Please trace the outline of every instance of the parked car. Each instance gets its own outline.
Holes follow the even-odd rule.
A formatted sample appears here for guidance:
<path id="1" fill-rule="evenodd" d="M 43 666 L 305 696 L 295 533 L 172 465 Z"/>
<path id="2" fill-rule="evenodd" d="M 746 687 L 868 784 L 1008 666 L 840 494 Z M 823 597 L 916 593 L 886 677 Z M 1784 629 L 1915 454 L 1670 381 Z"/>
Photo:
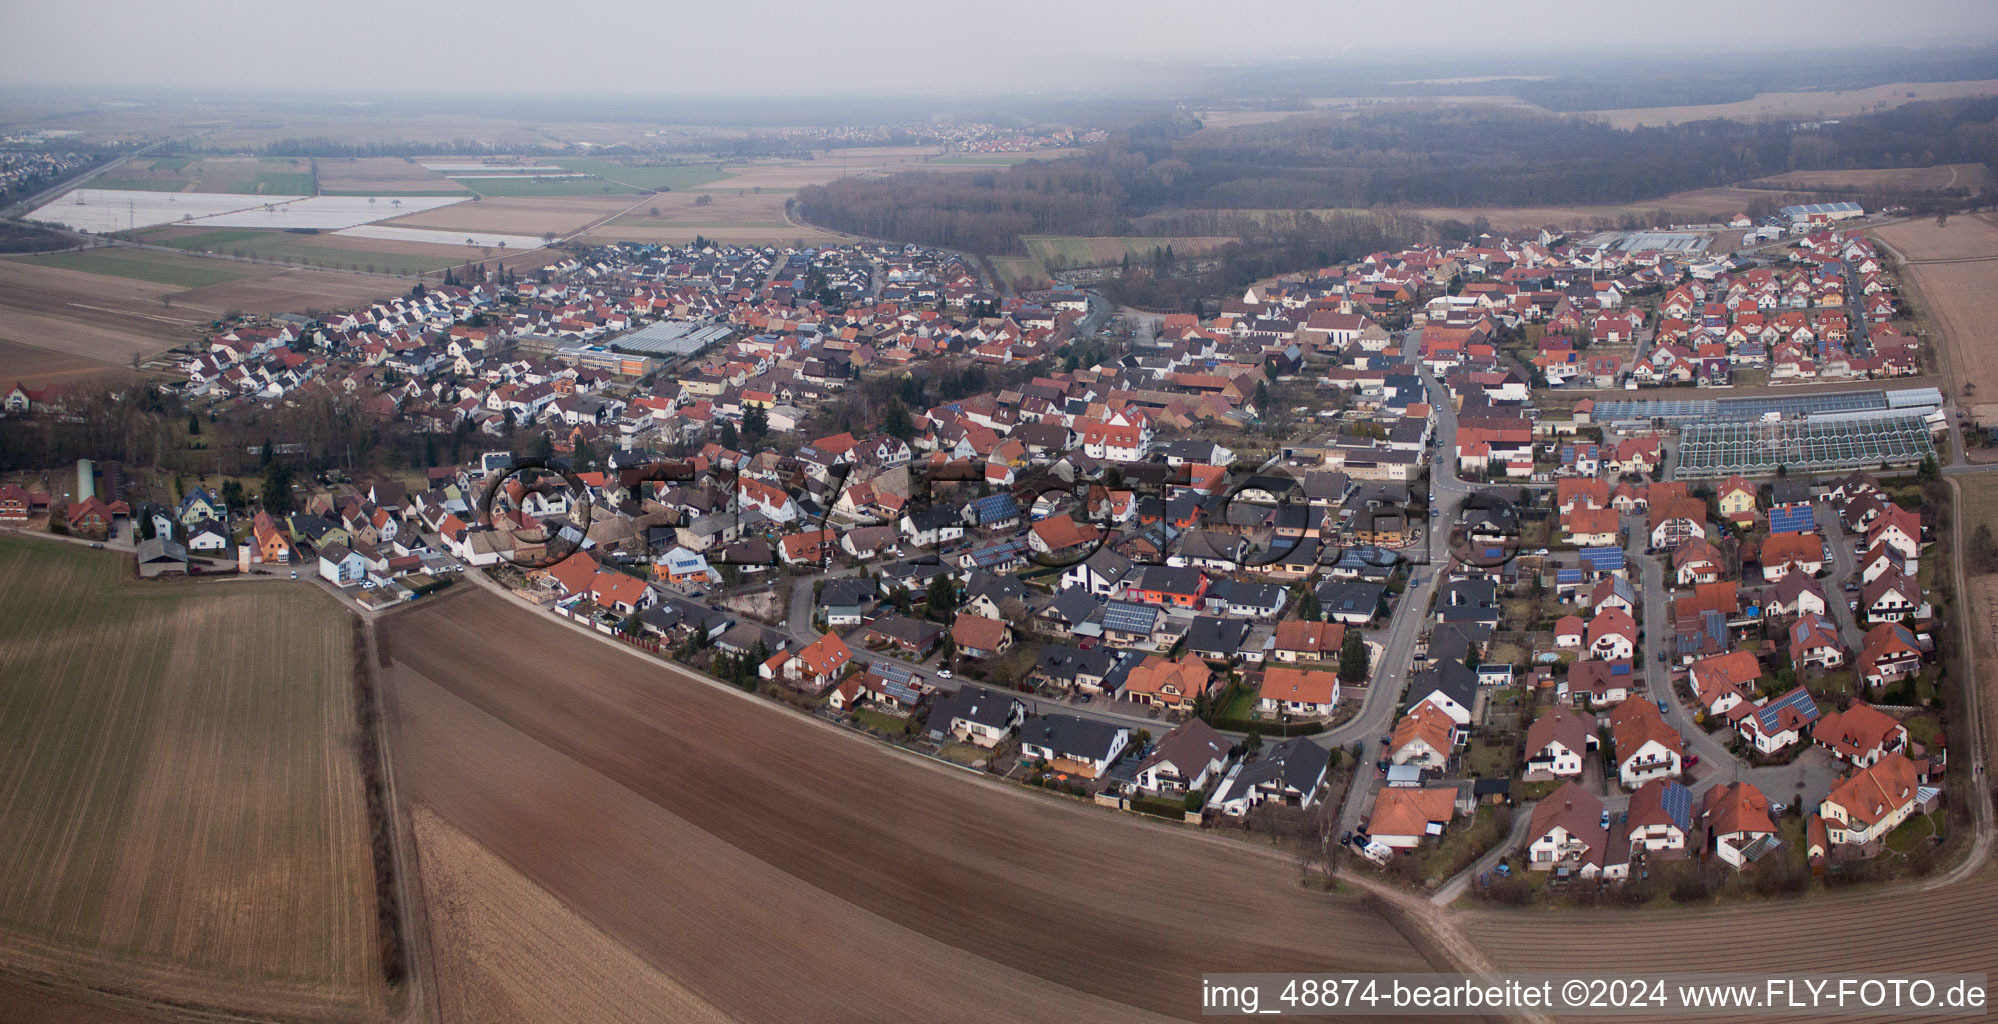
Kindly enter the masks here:
<path id="1" fill-rule="evenodd" d="M 100 550 L 105 548 L 104 544 L 100 542 L 93 542 L 88 545 L 90 549 L 96 549 Z"/>
<path id="2" fill-rule="evenodd" d="M 953 678 L 954 672 L 949 669 L 941 669 L 936 673 L 938 678 L 948 679 Z"/>

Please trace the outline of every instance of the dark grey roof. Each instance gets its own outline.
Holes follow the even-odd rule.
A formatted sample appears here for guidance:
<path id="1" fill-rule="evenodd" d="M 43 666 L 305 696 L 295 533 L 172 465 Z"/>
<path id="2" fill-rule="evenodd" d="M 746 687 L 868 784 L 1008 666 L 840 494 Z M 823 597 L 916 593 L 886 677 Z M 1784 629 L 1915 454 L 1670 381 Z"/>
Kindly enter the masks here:
<path id="1" fill-rule="evenodd" d="M 1028 718 L 1021 728 L 1019 738 L 1023 746 L 1029 744 L 1045 747 L 1060 755 L 1073 755 L 1081 759 L 1100 760 L 1110 757 L 1121 729 L 1103 722 L 1062 713 Z"/>
<path id="2" fill-rule="evenodd" d="M 964 597 L 966 601 L 982 595 L 987 596 L 995 603 L 1001 603 L 1008 599 L 1025 599 L 1025 586 L 1013 577 L 981 573 L 973 575 L 967 585 Z"/>
<path id="3" fill-rule="evenodd" d="M 945 631 L 942 625 L 924 620 L 918 620 L 900 615 L 890 615 L 876 620 L 867 626 L 869 630 L 878 634 L 911 643 L 925 645 L 936 640 Z"/>
<path id="4" fill-rule="evenodd" d="M 1082 675 L 1103 679 L 1116 666 L 1118 659 L 1112 650 L 1100 647 L 1085 651 L 1077 647 L 1055 644 L 1041 645 L 1037 658 L 1037 669 L 1051 679 L 1071 683 Z"/>
<path id="5" fill-rule="evenodd" d="M 1381 584 L 1352 580 L 1326 580 L 1318 585 L 1314 593 L 1322 611 L 1328 615 L 1334 612 L 1342 612 L 1350 614 L 1364 613 L 1371 616 L 1377 613 L 1386 588 Z"/>
<path id="6" fill-rule="evenodd" d="M 1474 707 L 1479 684 L 1477 674 L 1464 663 L 1456 660 L 1442 660 L 1418 673 L 1411 682 L 1405 708 L 1411 709 L 1432 694 L 1440 693 L 1466 708 Z"/>
<path id="7" fill-rule="evenodd" d="M 1244 582 L 1230 579 L 1221 579 L 1211 583 L 1205 596 L 1210 601 L 1222 600 L 1229 604 L 1274 609 L 1280 608 L 1287 595 L 1285 588 L 1277 584 Z"/>
<path id="8" fill-rule="evenodd" d="M 1200 570 L 1189 567 L 1181 568 L 1154 565 L 1145 567 L 1141 578 L 1140 589 L 1177 594 L 1192 594 L 1199 590 L 1202 576 Z"/>
<path id="9" fill-rule="evenodd" d="M 1266 748 L 1257 760 L 1242 766 L 1236 785 L 1243 790 L 1270 783 L 1281 783 L 1284 788 L 1305 792 L 1312 792 L 1322 780 L 1329 765 L 1329 751 L 1304 737 L 1295 737 Z"/>
<path id="10" fill-rule="evenodd" d="M 1050 613 L 1061 621 L 1073 625 L 1088 621 L 1103 608 L 1102 602 L 1087 591 L 1080 588 L 1072 588 L 1058 592 L 1042 610 L 1042 614 Z"/>
<path id="11" fill-rule="evenodd" d="M 828 581 L 819 594 L 818 605 L 823 608 L 836 607 L 849 607 L 873 603 L 878 596 L 878 586 L 874 580 L 849 577 Z"/>
<path id="12" fill-rule="evenodd" d="M 939 733 L 947 731 L 951 722 L 958 719 L 992 728 L 1003 728 L 1009 723 L 1013 709 L 1021 703 L 1009 695 L 979 686 L 967 684 L 956 691 L 941 698 L 929 717 L 930 732 Z"/>
<path id="13" fill-rule="evenodd" d="M 1187 635 L 1187 649 L 1198 654 L 1212 652 L 1230 656 L 1237 653 L 1249 630 L 1249 624 L 1243 620 L 1208 616 L 1194 618 Z"/>

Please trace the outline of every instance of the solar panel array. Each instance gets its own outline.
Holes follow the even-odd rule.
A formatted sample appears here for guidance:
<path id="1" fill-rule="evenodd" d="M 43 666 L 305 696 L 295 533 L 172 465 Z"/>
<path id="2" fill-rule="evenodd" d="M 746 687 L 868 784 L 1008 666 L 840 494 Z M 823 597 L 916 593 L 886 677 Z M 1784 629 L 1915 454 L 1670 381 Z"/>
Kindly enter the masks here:
<path id="1" fill-rule="evenodd" d="M 1588 567 L 1597 572 L 1610 572 L 1619 571 L 1624 568 L 1624 550 L 1616 547 L 1597 547 L 1581 549 L 1580 558 Z"/>
<path id="2" fill-rule="evenodd" d="M 1842 417 L 1828 420 L 1788 420 L 1769 422 L 1688 424 L 1681 429 L 1678 476 L 1682 478 L 1711 478 L 1736 474 L 1768 475 L 1783 467 L 1790 471 L 1811 473 L 1916 464 L 1936 454 L 1929 427 L 1921 415 L 1885 413 L 1879 415 Z"/>
<path id="3" fill-rule="evenodd" d="M 1814 509 L 1808 504 L 1776 506 L 1769 513 L 1770 529 L 1772 533 L 1800 533 L 1812 530 L 1815 525 Z"/>
<path id="4" fill-rule="evenodd" d="M 1786 708 L 1794 709 L 1806 725 L 1819 717 L 1818 709 L 1808 690 L 1800 687 L 1756 709 L 1755 713 L 1765 733 L 1772 735 L 1781 730 L 1781 711 Z"/>
<path id="5" fill-rule="evenodd" d="M 1675 782 L 1666 782 L 1661 793 L 1661 807 L 1671 820 L 1683 830 L 1690 828 L 1692 799 L 1690 790 L 1683 785 Z"/>
<path id="6" fill-rule="evenodd" d="M 1104 629 L 1138 633 L 1150 633 L 1157 620 L 1158 610 L 1150 605 L 1119 601 L 1109 601 L 1103 614 L 1102 623 Z"/>

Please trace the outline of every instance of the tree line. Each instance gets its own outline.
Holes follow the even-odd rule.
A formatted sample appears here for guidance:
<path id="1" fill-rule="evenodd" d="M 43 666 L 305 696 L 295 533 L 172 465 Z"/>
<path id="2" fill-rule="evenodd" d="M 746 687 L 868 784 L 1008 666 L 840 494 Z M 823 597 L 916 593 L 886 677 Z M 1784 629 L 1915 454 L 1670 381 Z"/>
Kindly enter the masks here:
<path id="1" fill-rule="evenodd" d="M 795 209 L 811 223 L 856 234 L 996 254 L 1025 255 L 1024 234 L 1124 235 L 1157 229 L 1142 218 L 1173 212 L 1208 210 L 1368 210 L 1399 207 L 1623 204 L 1790 171 L 1913 166 L 1998 160 L 1998 98 L 1975 98 L 1915 104 L 1805 131 L 1786 125 L 1717 121 L 1623 130 L 1595 122 L 1523 111 L 1436 107 L 1393 110 L 1348 117 L 1308 116 L 1217 131 L 1180 132 L 1175 124 L 1149 125 L 1073 157 L 967 174 L 914 171 L 869 180 L 847 179 L 799 190 Z"/>

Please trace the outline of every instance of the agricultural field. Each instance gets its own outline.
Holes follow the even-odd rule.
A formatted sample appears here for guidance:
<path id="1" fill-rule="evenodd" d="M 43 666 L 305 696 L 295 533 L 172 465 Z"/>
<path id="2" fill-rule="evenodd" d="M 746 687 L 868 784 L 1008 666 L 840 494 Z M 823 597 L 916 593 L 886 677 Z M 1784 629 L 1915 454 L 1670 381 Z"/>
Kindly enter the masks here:
<path id="1" fill-rule="evenodd" d="M 480 257 L 478 249 L 462 246 L 369 238 L 330 232 L 310 233 L 249 229 L 209 229 L 175 228 L 156 229 L 141 234 L 140 239 L 150 244 L 201 252 L 257 258 L 320 267 L 408 275 L 440 270 Z M 392 291 L 392 286 L 384 285 L 384 291 Z"/>
<path id="2" fill-rule="evenodd" d="M 108 247 L 88 250 L 28 257 L 21 259 L 24 263 L 126 278 L 189 289 L 198 288 L 242 278 L 250 272 L 225 263 L 190 259 L 129 248 Z"/>
<path id="3" fill-rule="evenodd" d="M 1133 263 L 1141 265 L 1152 259 L 1154 252 L 1171 246 L 1176 259 L 1190 259 L 1218 249 L 1238 239 L 1230 237 L 1157 237 L 1022 236 L 1031 255 L 1045 266 L 1053 268 L 1098 267 L 1118 265 L 1128 256 Z"/>
<path id="4" fill-rule="evenodd" d="M 92 186 L 105 189 L 257 195 L 305 196 L 313 194 L 313 177 L 310 161 L 300 158 L 238 157 L 163 157 L 135 159 L 94 181 Z"/>
<path id="5" fill-rule="evenodd" d="M 1298 886 L 1295 858 L 995 782 L 894 751 L 843 729 L 768 705 L 471 587 L 384 616 L 385 687 L 399 790 L 418 816 L 432 815 L 540 890 L 503 909 L 462 896 L 432 910 L 444 995 L 507 970 L 508 934 L 545 935 L 534 948 L 561 947 L 561 959 L 529 970 L 553 972 L 585 953 L 646 1005 L 577 1005 L 571 1020 L 674 1019 L 687 992 L 739 1022 L 795 1020 L 800 1001 L 922 1020 L 1139 1020 L 1196 1007 L 1201 970 L 1415 970 L 1427 960 L 1361 899 Z M 465 844 L 433 831 L 422 853 L 425 893 L 464 891 Z M 1201 879 L 1161 899 L 1158 877 Z M 445 1020 L 485 1019 L 481 1005 L 458 1005 Z M 492 1012 L 534 1018 L 539 1004 L 524 1001 Z M 678 988 L 665 987 L 629 968 L 646 963 Z M 699 878 L 700 885 L 657 885 L 660 878 Z M 498 998 L 520 990 L 494 982 Z"/>
<path id="6" fill-rule="evenodd" d="M 1626 128 L 1716 119 L 1752 121 L 1769 120 L 1810 120 L 1849 116 L 1921 101 L 1998 94 L 1998 79 L 1934 83 L 1894 83 L 1870 88 L 1835 92 L 1780 92 L 1759 94 L 1749 100 L 1724 104 L 1597 111 L 1579 115 L 1603 121 L 1613 127 Z"/>
<path id="7" fill-rule="evenodd" d="M 175 298 L 186 293 L 178 287 L 130 278 L 34 264 L 19 258 L 0 259 L 0 338 L 64 356 L 85 358 L 103 364 L 129 367 L 135 357 L 144 360 L 165 349 L 193 341 L 215 315 L 189 308 Z M 229 287 L 239 282 L 227 282 L 209 287 Z"/>
<path id="8" fill-rule="evenodd" d="M 728 1017 L 620 944 L 457 829 L 420 807 L 412 819 L 422 863 L 424 899 L 430 909 L 431 947 L 436 958 L 438 998 L 445 1021 L 516 1022 L 523 1024 L 549 1020 L 726 1022 Z"/>
<path id="9" fill-rule="evenodd" d="M 314 161 L 321 194 L 336 196 L 465 196 L 471 193 L 466 187 L 426 168 L 416 160 L 399 157 L 369 157 L 365 158 L 319 158 Z"/>
<path id="10" fill-rule="evenodd" d="M 604 160 L 559 158 L 553 161 L 556 165 L 641 190 L 666 190 L 690 188 L 722 181 L 733 176 L 716 164 L 633 164 Z"/>
<path id="11" fill-rule="evenodd" d="M 735 191 L 699 192 L 687 190 L 642 197 L 636 207 L 589 231 L 582 240 L 591 243 L 630 241 L 675 244 L 690 242 L 698 236 L 733 243 L 787 245 L 800 240 L 808 244 L 840 241 L 845 237 L 792 220 L 786 209 L 789 193 L 742 194 Z"/>
<path id="12" fill-rule="evenodd" d="M 1 387 L 11 388 L 16 381 L 32 389 L 47 388 L 62 389 L 130 379 L 133 373 L 128 363 L 122 367 L 71 353 L 23 344 L 0 337 L 0 378 L 9 382 Z"/>
<path id="13" fill-rule="evenodd" d="M 1052 280 L 1043 264 L 1037 259 L 1029 257 L 990 257 L 995 272 L 1009 285 L 1021 290 L 1046 286 Z"/>
<path id="14" fill-rule="evenodd" d="M 330 599 L 306 586 L 266 582 L 184 581 L 142 584 L 122 578 L 129 570 L 125 557 L 50 540 L 0 537 L 0 800 L 8 824 L 0 833 L 0 965 L 14 973 L 173 1004 L 266 1013 L 355 1016 L 382 1010 L 385 1000 L 377 958 L 374 879 L 359 765 L 355 759 L 351 620 Z"/>
<path id="15" fill-rule="evenodd" d="M 549 231 L 563 237 L 654 199 L 667 198 L 621 195 L 613 197 L 584 197 L 504 198 L 457 204 L 398 217 L 380 224 L 385 227 L 437 230 L 458 233 L 499 233 L 538 237 Z"/>
<path id="16" fill-rule="evenodd" d="M 616 182 L 592 177 L 539 177 L 521 175 L 494 177 L 470 177 L 454 179 L 474 192 L 487 197 L 534 197 L 624 195 L 634 194 L 644 190 Z"/>
<path id="17" fill-rule="evenodd" d="M 1755 180 L 1755 184 L 1808 191 L 1833 190 L 1933 190 L 1962 189 L 1975 193 L 1989 182 L 1989 172 L 1983 165 L 1966 163 L 1920 167 L 1862 170 L 1829 170 L 1794 171 Z"/>
<path id="18" fill-rule="evenodd" d="M 928 168 L 958 167 L 1003 167 L 1034 160 L 1053 160 L 1081 153 L 1081 148 L 1064 148 L 1020 152 L 964 153 L 934 158 L 926 162 Z"/>
<path id="19" fill-rule="evenodd" d="M 1977 420 L 1998 424 L 1998 348 L 1990 345 L 1988 326 L 1998 314 L 1998 227 L 1986 216 L 1955 216 L 1939 228 L 1931 219 L 1911 220 L 1874 229 L 1873 235 L 1905 261 L 1902 273 L 1918 312 L 1931 318 L 1954 390 Z"/>

